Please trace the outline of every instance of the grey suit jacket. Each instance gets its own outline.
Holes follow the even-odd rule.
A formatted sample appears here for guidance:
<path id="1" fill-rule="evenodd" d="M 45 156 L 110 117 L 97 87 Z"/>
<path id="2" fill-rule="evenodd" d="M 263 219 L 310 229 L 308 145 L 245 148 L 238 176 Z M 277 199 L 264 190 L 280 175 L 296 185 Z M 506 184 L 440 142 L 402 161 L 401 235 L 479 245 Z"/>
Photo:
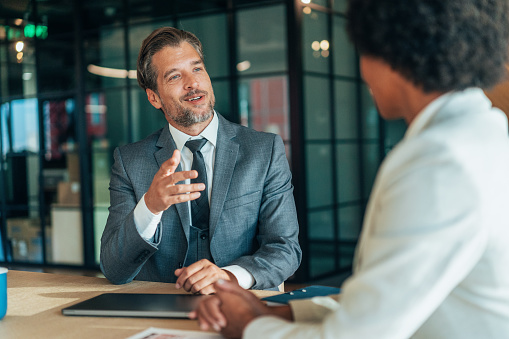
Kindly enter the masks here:
<path id="1" fill-rule="evenodd" d="M 217 266 L 238 265 L 249 271 L 255 278 L 254 289 L 263 289 L 276 287 L 296 271 L 301 261 L 301 251 L 298 242 L 298 225 L 291 181 L 291 176 L 282 139 L 277 135 L 259 132 L 230 122 L 218 114 L 219 122 L 210 206 L 210 249 L 213 260 Z M 101 241 L 101 270 L 110 281 L 117 284 L 127 283 L 134 279 L 167 282 L 176 282 L 174 270 L 182 266 L 185 261 L 188 248 L 189 224 L 188 204 L 184 203 L 173 205 L 164 212 L 153 242 L 146 241 L 138 234 L 132 213 L 138 202 L 147 191 L 155 174 L 163 163 L 170 158 L 176 147 L 167 125 L 144 140 L 115 149 L 110 184 L 110 201 L 109 215 Z"/>

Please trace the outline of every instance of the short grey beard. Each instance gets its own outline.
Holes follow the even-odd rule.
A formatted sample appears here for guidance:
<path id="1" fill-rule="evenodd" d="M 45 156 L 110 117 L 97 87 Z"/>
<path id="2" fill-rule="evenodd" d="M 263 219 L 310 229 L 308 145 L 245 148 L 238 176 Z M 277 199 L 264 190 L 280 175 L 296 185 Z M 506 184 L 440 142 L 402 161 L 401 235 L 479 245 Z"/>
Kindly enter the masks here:
<path id="1" fill-rule="evenodd" d="M 179 113 L 183 113 L 176 116 L 171 116 L 173 115 L 168 114 L 171 119 L 177 124 L 183 127 L 189 127 L 195 124 L 203 122 L 207 120 L 212 116 L 213 112 L 213 108 L 212 104 L 208 104 L 210 109 L 206 114 L 202 115 L 198 115 L 194 114 L 192 110 L 188 109 L 184 109 Z"/>
<path id="2" fill-rule="evenodd" d="M 209 109 L 208 113 L 199 116 L 194 114 L 192 110 L 183 107 L 178 104 L 176 108 L 178 113 L 174 115 L 170 113 L 171 111 L 165 104 L 161 99 L 162 105 L 161 110 L 165 116 L 169 117 L 172 120 L 178 125 L 184 127 L 189 127 L 195 124 L 203 122 L 209 119 L 213 115 L 214 109 L 213 102 L 209 102 Z"/>

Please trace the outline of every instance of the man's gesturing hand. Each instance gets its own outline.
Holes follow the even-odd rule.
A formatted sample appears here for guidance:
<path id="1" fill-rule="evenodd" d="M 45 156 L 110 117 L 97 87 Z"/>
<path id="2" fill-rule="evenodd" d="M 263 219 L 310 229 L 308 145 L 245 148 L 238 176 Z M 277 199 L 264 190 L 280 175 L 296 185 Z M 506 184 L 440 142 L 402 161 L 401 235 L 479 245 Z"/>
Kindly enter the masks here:
<path id="1" fill-rule="evenodd" d="M 187 179 L 195 179 L 199 175 L 195 170 L 189 171 L 174 172 L 180 162 L 180 152 L 176 149 L 171 158 L 162 164 L 159 170 L 154 177 L 152 183 L 145 195 L 145 203 L 147 207 L 152 213 L 157 214 L 168 209 L 171 205 L 197 199 L 205 188 L 205 185 L 201 183 L 193 184 L 181 184 L 177 185 L 176 183 Z"/>
<path id="2" fill-rule="evenodd" d="M 233 281 L 233 282 L 237 283 L 235 276 L 231 273 L 220 268 L 206 259 L 200 260 L 187 267 L 175 270 L 175 275 L 178 276 L 176 283 L 177 288 L 183 287 L 186 291 L 196 293 L 207 294 L 211 294 L 215 292 L 214 283 L 220 279 Z"/>

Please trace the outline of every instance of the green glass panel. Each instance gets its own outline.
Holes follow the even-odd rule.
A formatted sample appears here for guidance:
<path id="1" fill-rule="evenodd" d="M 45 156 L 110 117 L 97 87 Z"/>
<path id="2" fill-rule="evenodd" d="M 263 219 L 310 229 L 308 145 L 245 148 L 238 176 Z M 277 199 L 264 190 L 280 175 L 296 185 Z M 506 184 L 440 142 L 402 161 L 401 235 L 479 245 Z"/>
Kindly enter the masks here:
<path id="1" fill-rule="evenodd" d="M 286 71 L 287 67 L 287 42 L 285 6 L 280 5 L 278 6 L 268 6 L 260 8 L 240 10 L 237 15 L 237 30 L 238 34 L 237 47 L 237 70 L 241 75 L 270 72 Z"/>
<path id="2" fill-rule="evenodd" d="M 354 201 L 361 198 L 360 174 L 359 146 L 355 144 L 341 144 L 336 146 L 337 176 L 337 188 L 338 200 L 340 203 Z"/>
<path id="3" fill-rule="evenodd" d="M 353 77 L 357 77 L 357 72 L 358 64 L 355 50 L 347 35 L 345 26 L 346 24 L 346 19 L 335 16 L 333 19 L 333 28 L 334 46 L 333 50 L 334 62 L 334 74 Z"/>
<path id="4" fill-rule="evenodd" d="M 92 90 L 126 85 L 126 79 L 128 75 L 125 57 L 124 30 L 120 28 L 106 28 L 89 34 L 85 37 L 84 44 L 85 46 L 86 88 Z"/>
<path id="5" fill-rule="evenodd" d="M 304 100 L 305 135 L 307 140 L 319 140 L 330 139 L 330 123 L 331 105 L 329 85 L 330 83 L 327 78 L 323 78 L 308 76 L 304 77 Z"/>
<path id="6" fill-rule="evenodd" d="M 334 240 L 334 217 L 331 209 L 324 211 L 310 212 L 308 215 L 308 234 L 309 240 Z"/>
<path id="7" fill-rule="evenodd" d="M 75 60 L 74 39 L 70 36 L 57 36 L 49 35 L 47 40 L 39 40 L 38 45 L 38 56 L 40 64 L 45 66 L 39 68 L 40 73 L 38 74 L 40 87 L 40 92 L 70 91 L 76 87 L 75 76 Z"/>
<path id="8" fill-rule="evenodd" d="M 311 278 L 313 278 L 325 274 L 334 272 L 335 268 L 334 245 L 330 244 L 316 243 L 311 243 L 309 247 L 310 265 L 310 274 Z"/>
<path id="9" fill-rule="evenodd" d="M 335 82 L 335 107 L 336 105 L 335 114 L 335 138 L 343 140 L 346 139 L 354 139 L 358 137 L 358 119 L 359 121 L 357 103 L 357 83 L 349 81 L 343 81 L 339 80 Z"/>
<path id="10" fill-rule="evenodd" d="M 307 204 L 309 208 L 327 206 L 331 205 L 333 203 L 332 184 L 332 161 L 331 157 L 332 147 L 327 144 L 310 144 L 306 146 L 307 176 L 307 196 L 308 202 Z"/>
<path id="11" fill-rule="evenodd" d="M 362 222 L 363 218 L 362 213 L 362 207 L 359 203 L 358 205 L 348 206 L 343 207 L 339 208 L 337 213 L 338 217 L 338 229 L 339 239 L 346 240 L 357 241 L 362 227 Z"/>
<path id="12" fill-rule="evenodd" d="M 326 74 L 329 73 L 330 51 L 330 38 L 328 34 L 328 22 L 326 14 L 312 9 L 309 14 L 303 14 L 303 47 L 304 70 L 322 73 Z"/>
<path id="13" fill-rule="evenodd" d="M 348 0 L 333 0 L 333 9 L 336 11 L 343 13 L 345 13 L 347 9 L 347 6 Z"/>

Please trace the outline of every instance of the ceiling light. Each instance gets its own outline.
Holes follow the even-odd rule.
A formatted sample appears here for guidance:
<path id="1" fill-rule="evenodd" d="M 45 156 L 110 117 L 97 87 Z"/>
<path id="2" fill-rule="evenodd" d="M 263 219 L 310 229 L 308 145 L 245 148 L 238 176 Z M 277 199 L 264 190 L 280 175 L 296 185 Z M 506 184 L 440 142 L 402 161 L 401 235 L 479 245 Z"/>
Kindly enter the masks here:
<path id="1" fill-rule="evenodd" d="M 24 47 L 24 42 L 20 41 L 18 41 L 15 46 L 16 51 L 18 52 L 22 52 Z"/>
<path id="2" fill-rule="evenodd" d="M 97 65 L 89 64 L 87 67 L 87 69 L 90 73 L 101 76 L 115 78 L 125 78 L 136 79 L 137 75 L 136 70 L 131 70 L 127 71 L 127 70 L 111 68 L 98 66 Z"/>
<path id="3" fill-rule="evenodd" d="M 251 66 L 251 65 L 250 61 L 246 61 L 248 60 L 241 62 L 237 64 L 237 70 L 240 72 L 248 70 Z"/>
<path id="4" fill-rule="evenodd" d="M 323 50 L 328 50 L 329 48 L 329 42 L 326 40 L 322 40 L 320 43 L 320 48 Z"/>

